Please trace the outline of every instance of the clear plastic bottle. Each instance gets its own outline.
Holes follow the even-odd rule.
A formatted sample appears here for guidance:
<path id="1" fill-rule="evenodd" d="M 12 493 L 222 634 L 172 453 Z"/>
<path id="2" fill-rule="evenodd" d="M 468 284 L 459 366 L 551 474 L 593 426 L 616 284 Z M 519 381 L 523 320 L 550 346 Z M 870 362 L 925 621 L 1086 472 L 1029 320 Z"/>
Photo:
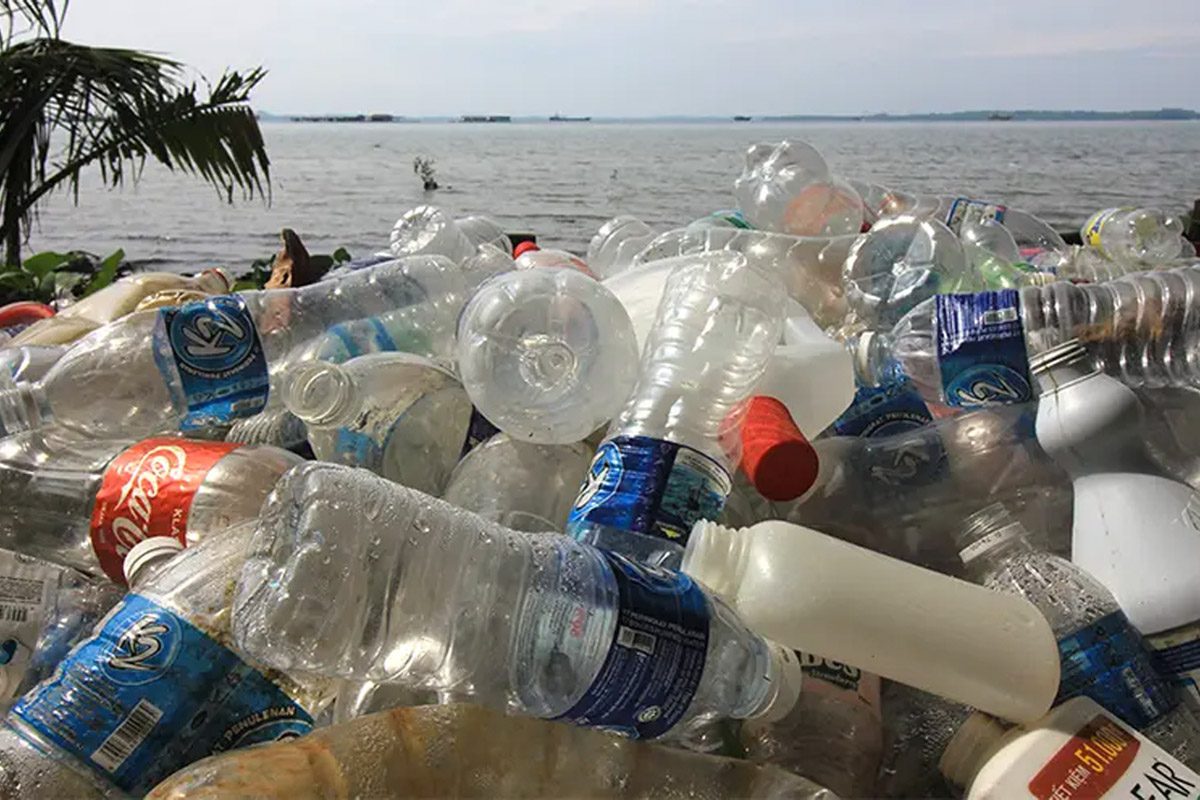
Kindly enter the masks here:
<path id="1" fill-rule="evenodd" d="M 504 253 L 512 254 L 513 246 L 511 240 L 497 221 L 485 215 L 469 215 L 455 220 L 455 224 L 461 233 L 477 248 L 488 246 L 492 247 Z"/>
<path id="2" fill-rule="evenodd" d="M 650 227 L 636 217 L 624 215 L 613 218 L 602 225 L 589 244 L 586 256 L 586 262 L 593 273 L 603 279 L 611 277 L 625 270 L 633 263 L 634 257 L 654 239 L 656 235 Z"/>
<path id="3" fill-rule="evenodd" d="M 259 529 L 240 578 L 233 617 L 237 643 L 256 657 L 282 670 L 402 684 L 414 689 L 469 692 L 479 704 L 599 727 L 637 739 L 677 735 L 712 717 L 782 717 L 796 702 L 799 668 L 793 655 L 748 631 L 727 608 L 684 575 L 646 567 L 564 537 L 520 533 L 361 470 L 311 462 L 288 473 L 264 507 Z"/>
<path id="4" fill-rule="evenodd" d="M 394 225 L 390 238 L 390 248 L 394 256 L 433 255 L 443 256 L 458 264 L 476 252 L 477 246 L 445 211 L 435 206 L 423 205 L 412 208 L 403 214 Z"/>
<path id="5" fill-rule="evenodd" d="M 1118 263 L 1152 265 L 1170 261 L 1181 257 L 1183 241 L 1183 225 L 1181 220 L 1155 208 L 1119 207 L 1101 210 L 1092 215 L 1079 230 L 1084 242 L 1105 257 Z"/>
<path id="6" fill-rule="evenodd" d="M 747 151 L 742 175 L 735 181 L 734 192 L 743 215 L 755 228 L 800 236 L 835 236 L 859 232 L 864 218 L 862 199 L 850 184 L 831 175 L 822 156 L 809 143 L 785 141 L 777 145 L 755 144 Z"/>
<path id="7" fill-rule="evenodd" d="M 339 281 L 319 283 L 299 289 L 267 290 L 215 297 L 205 301 L 132 314 L 79 340 L 37 384 L 23 383 L 0 393 L 0 427 L 6 434 L 38 427 L 51 421 L 93 438 L 135 437 L 181 429 L 188 430 L 221 425 L 256 414 L 267 405 L 271 371 L 286 363 L 293 351 L 337 323 L 428 302 L 425 291 L 409 274 L 410 262 L 399 260 L 355 273 Z"/>
<path id="8" fill-rule="evenodd" d="M 737 433 L 744 415 L 744 403 L 754 392 L 781 337 L 785 301 L 778 278 L 736 253 L 720 252 L 682 258 L 669 275 L 653 328 L 645 345 L 638 382 L 598 450 L 571 514 L 568 530 L 577 540 L 622 553 L 636 561 L 677 567 L 694 521 L 718 517 L 730 488 L 730 472 L 739 459 Z"/>
<path id="9" fill-rule="evenodd" d="M 586 262 L 581 258 L 567 251 L 559 249 L 544 249 L 530 243 L 526 243 L 527 245 L 515 259 L 514 266 L 516 270 L 527 270 L 540 268 L 561 269 L 576 271 L 590 278 L 596 277 Z"/>
<path id="10" fill-rule="evenodd" d="M 1148 456 L 1141 405 L 1133 391 L 1113 378 L 1093 370 L 1080 343 L 1070 342 L 1041 354 L 1032 365 L 1041 392 L 1036 421 L 1037 440 L 1045 450 L 1073 479 L 1072 560 L 1111 591 L 1129 618 L 1156 651 L 1161 664 L 1186 691 L 1193 705 L 1200 706 L 1200 594 L 1193 568 L 1200 560 L 1200 496 L 1185 484 L 1165 476 Z"/>
<path id="11" fill-rule="evenodd" d="M 288 410 L 305 424 L 314 454 L 321 460 L 363 467 L 394 481 L 438 495 L 463 451 L 472 420 L 472 405 L 455 375 L 424 358 L 404 353 L 376 353 L 358 357 L 339 365 L 321 362 L 298 363 L 285 374 L 283 398 Z"/>
<path id="12" fill-rule="evenodd" d="M 971 707 L 891 681 L 884 681 L 882 695 L 883 729 L 883 753 L 877 782 L 873 796 L 909 800 L 913 798 L 956 798 L 959 794 L 949 786 L 938 767 L 947 747 L 967 719 L 975 712 Z"/>
<path id="13" fill-rule="evenodd" d="M 1192 767 L 1200 761 L 1200 726 L 1180 700 L 1177 689 L 1159 674 L 1150 650 L 1110 592 L 1092 576 L 1068 560 L 1034 548 L 1023 525 L 1001 504 L 993 504 L 972 515 L 964 524 L 957 541 L 969 578 L 991 589 L 1024 597 L 1035 605 L 1047 619 L 1058 641 L 1062 674 L 1055 705 L 1080 696 L 1088 696 Z"/>
<path id="14" fill-rule="evenodd" d="M 1026 402 L 1033 396 L 1027 368 L 1030 357 L 1069 339 L 1078 339 L 1086 345 L 1092 364 L 1133 387 L 1191 386 L 1200 376 L 1200 361 L 1194 356 L 1200 332 L 1190 301 L 1200 289 L 1200 265 L 1165 271 L 1133 273 L 1102 284 L 1080 285 L 1060 281 L 1046 286 L 934 298 L 913 309 L 887 334 L 868 332 L 851 343 L 859 376 L 867 383 L 877 383 L 895 358 L 927 400 L 959 405 L 1001 402 Z"/>
<path id="15" fill-rule="evenodd" d="M 850 249 L 844 264 L 843 273 L 847 302 L 862 322 L 873 328 L 886 328 L 896 324 L 904 315 L 923 301 L 942 293 L 980 290 L 984 287 L 982 278 L 968 262 L 961 243 L 951 230 L 937 221 L 908 216 L 900 216 L 880 221 Z"/>
<path id="16" fill-rule="evenodd" d="M 545 444 L 577 443 L 609 421 L 629 395 L 637 375 L 638 353 L 632 325 L 623 306 L 602 284 L 572 269 L 536 268 L 500 275 L 479 289 L 463 311 L 458 326 L 458 367 L 465 389 L 480 412 L 497 427 L 519 440 Z"/>
<path id="17" fill-rule="evenodd" d="M 996 220 L 964 221 L 959 234 L 969 266 L 979 275 L 987 289 L 1017 288 L 1028 285 L 1038 285 L 1054 282 L 1056 273 L 1041 271 L 1025 261 L 1011 232 Z"/>
<path id="18" fill-rule="evenodd" d="M 278 744 L 243 753 L 232 753 L 198 763 L 170 778 L 148 795 L 148 800 L 221 800 L 232 797 L 253 797 L 262 800 L 315 800 L 333 797 L 394 798 L 424 796 L 468 798 L 524 797 L 657 798 L 664 800 L 720 800 L 736 797 L 836 800 L 833 793 L 801 777 L 773 768 L 630 741 L 580 728 L 510 716 L 465 704 L 396 709 L 312 733 L 301 742 Z"/>
<path id="19" fill-rule="evenodd" d="M 999 223 L 1011 234 L 1021 253 L 1022 258 L 1036 268 L 1053 272 L 1069 250 L 1061 235 L 1041 219 L 1027 212 L 998 203 L 960 196 L 945 196 L 936 198 L 936 206 L 927 206 L 929 215 L 948 226 L 956 234 L 961 235 L 970 225 L 980 223 Z"/>
<path id="20" fill-rule="evenodd" d="M 233 648 L 229 632 L 230 585 L 240 565 L 252 526 L 243 525 L 179 553 L 178 541 L 151 538 L 131 552 L 129 578 L 132 591 L 67 657 L 51 677 L 21 697 L 0 732 L 0 770 L 22 796 L 80 796 L 67 788 L 81 781 L 81 771 L 108 792 L 141 795 L 177 769 L 214 753 L 262 742 L 301 736 L 312 730 L 312 717 L 329 699 L 326 682 L 299 682 L 277 672 L 267 673 Z"/>
<path id="21" fill-rule="evenodd" d="M 279 476 L 301 459 L 278 448 L 171 438 L 152 438 L 136 442 L 69 439 L 55 435 L 30 432 L 0 439 L 0 503 L 6 511 L 0 515 L 0 546 L 69 566 L 93 575 L 106 575 L 114 581 L 122 582 L 121 561 L 131 546 L 150 536 L 170 535 L 189 545 L 224 531 L 229 526 L 256 518 L 263 500 Z"/>
<path id="22" fill-rule="evenodd" d="M 591 450 L 578 443 L 566 445 L 540 445 L 518 441 L 505 434 L 498 434 L 477 447 L 465 456 L 454 469 L 442 497 L 447 502 L 515 530 L 531 532 L 563 531 L 579 486 L 590 464 Z"/>
<path id="23" fill-rule="evenodd" d="M 0 374 L 6 374 L 13 383 L 22 382 L 33 382 L 41 379 L 66 351 L 68 347 L 61 345 L 27 345 L 25 346 L 0 348 Z"/>
<path id="24" fill-rule="evenodd" d="M 804 674 L 799 701 L 785 719 L 769 723 L 750 721 L 743 724 L 741 741 L 750 760 L 780 766 L 810 779 L 845 798 L 873 796 L 881 756 L 882 740 L 880 701 L 880 678 L 855 667 L 808 654 L 797 653 Z"/>

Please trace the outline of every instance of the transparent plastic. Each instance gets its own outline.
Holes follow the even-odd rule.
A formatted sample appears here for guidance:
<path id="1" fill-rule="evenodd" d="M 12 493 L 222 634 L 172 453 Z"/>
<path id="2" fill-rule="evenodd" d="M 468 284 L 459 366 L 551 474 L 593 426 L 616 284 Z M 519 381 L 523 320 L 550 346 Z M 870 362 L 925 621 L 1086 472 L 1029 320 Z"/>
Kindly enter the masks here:
<path id="1" fill-rule="evenodd" d="M 742 175 L 735 181 L 734 192 L 743 215 L 755 228 L 800 236 L 835 236 L 859 232 L 864 218 L 862 199 L 850 184 L 831 175 L 823 158 L 810 144 L 785 140 L 777 145 L 755 144 L 747 151 Z"/>
<path id="2" fill-rule="evenodd" d="M 490 422 L 518 440 L 546 444 L 577 443 L 609 421 L 629 395 L 637 375 L 638 352 L 630 318 L 619 301 L 603 285 L 575 270 L 537 268 L 500 275 L 481 287 L 464 310 L 458 325 L 458 366 L 463 384 L 476 407 Z"/>
<path id="3" fill-rule="evenodd" d="M 241 576 L 234 609 L 234 630 L 239 646 L 278 669 L 353 679 L 397 683 L 412 689 L 468 693 L 479 704 L 551 719 L 567 712 L 590 687 L 615 640 L 618 610 L 616 582 L 607 561 L 594 549 L 563 537 L 520 533 L 361 470 L 311 462 L 288 473 L 264 507 L 261 523 Z M 780 677 L 766 642 L 747 630 L 721 602 L 709 599 L 710 623 L 707 658 L 697 690 L 674 732 L 715 716 L 746 717 L 764 712 L 772 703 Z"/>
<path id="4" fill-rule="evenodd" d="M 477 245 L 444 210 L 434 206 L 422 205 L 405 212 L 394 225 L 390 238 L 390 250 L 397 257 L 420 255 L 436 255 L 445 257 L 458 264 L 476 252 Z M 485 231 L 483 227 L 469 224 L 467 229 L 486 240 L 492 231 Z"/>
<path id="5" fill-rule="evenodd" d="M 649 244 L 656 235 L 650 227 L 636 217 L 625 215 L 614 218 L 603 224 L 589 244 L 586 256 L 586 262 L 593 273 L 601 279 L 612 277 L 632 265 L 634 256 Z"/>
<path id="6" fill-rule="evenodd" d="M 1155 265 L 1179 258 L 1183 252 L 1183 225 L 1181 220 L 1156 208 L 1123 207 L 1106 209 L 1098 212 L 1086 221 L 1080 230 L 1083 241 L 1111 260 L 1127 264 Z"/>

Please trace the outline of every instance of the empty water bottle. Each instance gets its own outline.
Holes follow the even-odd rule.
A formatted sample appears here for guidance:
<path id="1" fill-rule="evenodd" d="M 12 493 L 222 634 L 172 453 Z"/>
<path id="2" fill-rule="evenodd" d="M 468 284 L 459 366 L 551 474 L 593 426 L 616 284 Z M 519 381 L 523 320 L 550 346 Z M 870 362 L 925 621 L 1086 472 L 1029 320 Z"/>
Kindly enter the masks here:
<path id="1" fill-rule="evenodd" d="M 0 348 L 0 373 L 6 373 L 13 383 L 24 382 L 35 382 L 41 379 L 66 351 L 68 347 L 61 345 L 27 345 L 23 346 Z"/>
<path id="2" fill-rule="evenodd" d="M 1179 218 L 1170 216 L 1155 208 L 1117 207 L 1098 211 L 1085 222 L 1080 231 L 1084 243 L 1097 250 L 1105 257 L 1118 262 L 1153 265 L 1179 258 L 1183 252 L 1183 224 Z"/>
<path id="3" fill-rule="evenodd" d="M 514 265 L 516 270 L 526 270 L 538 268 L 565 269 L 577 271 L 588 277 L 595 277 L 588 264 L 581 258 L 565 250 L 539 248 L 534 244 L 526 242 L 522 252 L 515 258 Z"/>
<path id="4" fill-rule="evenodd" d="M 364 471 L 313 462 L 290 471 L 267 503 L 239 584 L 233 617 L 237 643 L 249 653 L 282 670 L 403 684 L 416 689 L 469 692 L 478 703 L 603 728 L 635 739 L 677 735 L 712 717 L 780 717 L 796 703 L 799 669 L 793 655 L 748 631 L 727 608 L 682 574 L 636 565 L 623 557 L 576 543 L 567 537 L 520 533 Z"/>
<path id="5" fill-rule="evenodd" d="M 188 545 L 222 532 L 228 527 L 256 517 L 263 500 L 279 476 L 300 460 L 296 455 L 272 447 L 154 437 L 139 442 L 72 440 L 48 434 L 32 432 L 0 439 L 0 503 L 6 511 L 0 515 L 0 546 L 123 582 L 121 563 L 128 550 L 146 537 L 171 536 Z"/>
<path id="6" fill-rule="evenodd" d="M 754 391 L 782 334 L 784 299 L 779 280 L 736 253 L 720 252 L 679 258 L 668 279 L 655 322 L 645 346 L 638 382 L 597 452 L 571 514 L 568 531 L 579 540 L 616 551 L 642 562 L 677 566 L 693 522 L 718 517 L 730 488 L 730 473 L 738 458 L 736 434 L 744 413 L 744 403 Z"/>
<path id="7" fill-rule="evenodd" d="M 863 221 L 862 200 L 851 185 L 830 175 L 827 164 L 815 148 L 803 142 L 783 141 L 777 145 L 757 144 L 748 149 L 742 174 L 735 182 L 734 194 L 746 219 L 758 229 L 805 236 L 835 236 L 859 231 Z"/>
<path id="8" fill-rule="evenodd" d="M 79 796 L 77 772 L 90 773 L 91 780 L 107 789 L 142 795 L 168 775 L 194 761 L 214 753 L 258 743 L 301 736 L 312 729 L 312 717 L 329 699 L 326 682 L 294 680 L 278 672 L 266 673 L 233 648 L 229 633 L 229 586 L 242 562 L 250 528 L 242 525 L 179 553 L 178 541 L 153 537 L 132 550 L 125 566 L 133 591 L 70 653 L 52 676 L 19 699 L 0 732 L 0 766 L 6 779 L 19 788 L 21 796 Z"/>
<path id="9" fill-rule="evenodd" d="M 1200 727 L 1180 699 L 1176 688 L 1160 675 L 1148 646 L 1108 590 L 1084 570 L 1065 559 L 1033 548 L 1023 527 L 1002 504 L 993 504 L 968 518 L 957 540 L 969 577 L 988 588 L 1025 597 L 1044 614 L 1058 640 L 1061 669 L 1061 679 L 1055 705 L 1079 696 L 1088 696 L 1192 767 L 1200 760 Z"/>
<path id="10" fill-rule="evenodd" d="M 567 445 L 540 445 L 518 441 L 505 434 L 498 434 L 472 450 L 455 468 L 442 496 L 445 501 L 515 530 L 532 532 L 561 531 L 565 526 L 576 494 L 590 463 L 591 451 L 578 443 Z"/>
<path id="11" fill-rule="evenodd" d="M 637 373 L 637 346 L 629 316 L 615 296 L 596 281 L 572 269 L 530 269 L 502 275 L 483 285 L 465 308 L 458 326 L 458 366 L 463 384 L 476 407 L 490 422 L 519 440 L 549 444 L 578 442 L 609 421 L 629 395 Z"/>
<path id="12" fill-rule="evenodd" d="M 1054 280 L 1054 273 L 1039 271 L 1025 261 L 1012 234 L 1002 225 L 994 220 L 963 221 L 959 234 L 969 266 L 980 276 L 985 286 L 990 289 L 1016 288 L 1021 286 L 1047 283 Z"/>
<path id="13" fill-rule="evenodd" d="M 938 767 L 948 746 L 968 718 L 975 712 L 972 708 L 898 683 L 884 681 L 882 699 L 884 739 L 883 752 L 875 794 L 889 798 L 953 798 L 958 794 L 948 786 Z"/>
<path id="14" fill-rule="evenodd" d="M 271 371 L 285 363 L 294 350 L 337 323 L 379 314 L 426 301 L 424 289 L 409 276 L 410 262 L 399 260 L 356 273 L 336 282 L 321 282 L 304 288 L 255 291 L 132 314 L 79 340 L 38 383 L 23 383 L 0 393 L 0 426 L 7 434 L 53 422 L 94 438 L 134 437 L 180 429 L 190 430 L 225 424 L 258 413 L 267 405 Z"/>
<path id="15" fill-rule="evenodd" d="M 983 281 L 972 265 L 968 263 L 960 241 L 948 227 L 936 221 L 906 215 L 881 221 L 855 243 L 846 258 L 843 276 L 848 304 L 863 322 L 873 328 L 890 327 L 915 306 L 936 294 L 983 289 Z"/>
<path id="16" fill-rule="evenodd" d="M 458 264 L 476 252 L 477 246 L 445 211 L 435 206 L 422 205 L 405 212 L 394 225 L 390 239 L 390 248 L 394 256 L 401 257 L 416 255 L 434 255 L 443 256 Z M 473 232 L 475 226 L 468 226 Z"/>
<path id="17" fill-rule="evenodd" d="M 635 255 L 648 245 L 656 235 L 650 227 L 636 217 L 623 215 L 610 220 L 600 227 L 597 233 L 590 241 L 586 256 L 586 262 L 594 274 L 603 279 L 611 277 L 632 265 Z"/>
<path id="18" fill-rule="evenodd" d="M 365 468 L 400 483 L 439 494 L 464 449 L 472 419 L 472 406 L 464 389 L 452 373 L 423 358 L 403 353 L 376 353 L 354 358 L 341 365 L 318 362 L 296 364 L 285 373 L 284 401 L 289 411 L 304 423 L 315 455 L 323 460 Z"/>
<path id="19" fill-rule="evenodd" d="M 1045 222 L 1032 214 L 998 203 L 959 196 L 937 198 L 937 206 L 929 212 L 931 216 L 946 224 L 951 230 L 960 235 L 971 226 L 980 223 L 995 223 L 1003 226 L 1012 237 L 1020 250 L 1022 258 L 1037 269 L 1051 272 L 1055 271 L 1069 251 L 1061 235 Z"/>
<path id="20" fill-rule="evenodd" d="M 1078 338 L 1087 348 L 1092 364 L 1131 386 L 1163 387 L 1193 385 L 1200 377 L 1200 361 L 1194 356 L 1200 333 L 1191 301 L 1200 287 L 1200 265 L 1165 271 L 1133 273 L 1102 284 L 1080 285 L 1060 281 L 1046 286 L 934 298 L 913 309 L 887 334 L 867 332 L 853 344 L 859 376 L 867 383 L 879 383 L 896 359 L 927 400 L 959 406 L 1024 402 L 1032 398 L 1028 358 L 1062 342 Z"/>

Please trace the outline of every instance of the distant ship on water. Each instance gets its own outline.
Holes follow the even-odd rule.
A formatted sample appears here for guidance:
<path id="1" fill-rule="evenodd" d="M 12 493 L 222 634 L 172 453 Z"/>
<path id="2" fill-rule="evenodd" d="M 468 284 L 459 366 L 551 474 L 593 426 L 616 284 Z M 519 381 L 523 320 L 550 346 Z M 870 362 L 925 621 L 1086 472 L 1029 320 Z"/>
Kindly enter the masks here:
<path id="1" fill-rule="evenodd" d="M 733 121 L 738 122 L 748 122 L 752 120 L 752 116 L 740 115 L 733 116 Z"/>
<path id="2" fill-rule="evenodd" d="M 1015 117 L 1012 113 L 1003 112 L 991 112 L 987 119 L 990 121 L 1009 121 Z"/>
<path id="3" fill-rule="evenodd" d="M 459 120 L 464 123 L 507 123 L 511 122 L 511 115 L 463 115 Z"/>
<path id="4" fill-rule="evenodd" d="M 592 118 L 591 116 L 566 116 L 556 113 L 548 118 L 550 122 L 590 122 Z"/>

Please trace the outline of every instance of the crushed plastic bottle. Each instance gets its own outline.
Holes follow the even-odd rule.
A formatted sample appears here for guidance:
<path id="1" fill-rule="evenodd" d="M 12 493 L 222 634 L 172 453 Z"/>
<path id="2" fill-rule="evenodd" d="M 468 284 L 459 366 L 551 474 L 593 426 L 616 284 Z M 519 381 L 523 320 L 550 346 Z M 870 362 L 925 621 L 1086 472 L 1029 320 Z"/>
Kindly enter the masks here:
<path id="1" fill-rule="evenodd" d="M 278 448 L 162 437 L 135 441 L 102 441 L 73 439 L 35 432 L 0 439 L 0 503 L 6 511 L 0 515 L 0 546 L 123 583 L 122 561 L 129 549 L 145 538 L 170 535 L 188 546 L 223 531 L 228 527 L 257 518 L 259 508 L 278 477 L 301 459 Z"/>
<path id="2" fill-rule="evenodd" d="M 609 421 L 628 397 L 637 375 L 638 353 L 632 325 L 622 304 L 602 284 L 573 269 L 534 268 L 501 275 L 481 287 L 464 309 L 458 325 L 458 368 L 464 387 L 481 414 L 500 429 L 522 441 L 546 444 L 567 444 L 580 441 Z"/>
<path id="3" fill-rule="evenodd" d="M 146 796 L 150 800 L 216 800 L 235 796 L 285 800 L 314 800 L 331 797 L 393 797 L 428 796 L 468 798 L 582 796 L 613 799 L 716 800 L 732 797 L 785 798 L 792 800 L 837 800 L 832 791 L 784 770 L 631 741 L 563 724 L 508 716 L 472 706 L 450 705 L 394 709 L 313 733 L 301 742 L 284 742 L 246 752 L 235 752 L 202 761 L 171 777 Z"/>
<path id="4" fill-rule="evenodd" d="M 694 521 L 718 517 L 730 488 L 730 474 L 739 457 L 737 432 L 748 401 L 781 337 L 784 303 L 777 278 L 735 253 L 710 253 L 681 258 L 669 276 L 655 323 L 645 344 L 638 382 L 597 452 L 571 514 L 568 530 L 577 540 L 619 552 L 640 562 L 676 567 Z"/>
<path id="5" fill-rule="evenodd" d="M 324 464 L 306 464 L 285 475 L 267 504 L 239 583 L 232 620 L 238 645 L 256 658 L 285 671 L 402 684 L 415 689 L 470 692 L 479 704 L 616 731 L 631 738 L 677 737 L 712 717 L 780 718 L 796 703 L 800 670 L 793 654 L 750 633 L 730 611 L 685 575 L 636 565 L 627 559 L 577 543 L 566 537 L 513 532 L 461 509 L 362 471 Z"/>

